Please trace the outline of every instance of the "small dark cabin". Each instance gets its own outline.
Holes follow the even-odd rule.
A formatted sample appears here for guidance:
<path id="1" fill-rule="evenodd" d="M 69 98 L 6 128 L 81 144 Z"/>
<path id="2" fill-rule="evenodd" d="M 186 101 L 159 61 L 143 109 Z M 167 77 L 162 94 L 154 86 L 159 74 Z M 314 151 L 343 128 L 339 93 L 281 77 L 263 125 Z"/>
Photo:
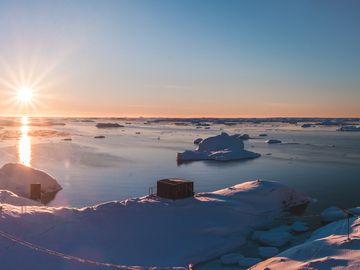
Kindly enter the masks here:
<path id="1" fill-rule="evenodd" d="M 41 200 L 41 184 L 39 183 L 33 183 L 35 184 L 30 184 L 30 198 L 33 200 Z"/>
<path id="2" fill-rule="evenodd" d="M 157 181 L 157 196 L 168 199 L 172 199 L 173 200 L 185 198 L 194 196 L 194 182 L 180 179 L 164 179 Z"/>

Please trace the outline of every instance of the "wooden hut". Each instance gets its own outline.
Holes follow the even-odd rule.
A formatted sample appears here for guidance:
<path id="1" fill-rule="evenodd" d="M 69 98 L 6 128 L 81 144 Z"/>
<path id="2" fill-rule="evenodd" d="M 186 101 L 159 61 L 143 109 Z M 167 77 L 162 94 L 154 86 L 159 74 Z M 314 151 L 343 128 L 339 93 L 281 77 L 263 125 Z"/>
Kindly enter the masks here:
<path id="1" fill-rule="evenodd" d="M 34 184 L 30 184 L 30 198 L 33 200 L 41 200 L 41 184 L 39 183 L 32 183 Z"/>
<path id="2" fill-rule="evenodd" d="M 164 179 L 157 181 L 157 196 L 168 199 L 173 199 L 173 200 L 185 198 L 194 196 L 194 182 L 180 179 Z"/>

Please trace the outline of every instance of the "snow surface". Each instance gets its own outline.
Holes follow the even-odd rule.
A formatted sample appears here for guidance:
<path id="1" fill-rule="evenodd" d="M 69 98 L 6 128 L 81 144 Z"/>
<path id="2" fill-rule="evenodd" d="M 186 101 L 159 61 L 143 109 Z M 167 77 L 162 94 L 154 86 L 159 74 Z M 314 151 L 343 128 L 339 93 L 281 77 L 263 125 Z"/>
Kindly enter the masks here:
<path id="1" fill-rule="evenodd" d="M 158 266 L 186 266 L 206 261 L 228 253 L 245 243 L 246 236 L 257 226 L 262 226 L 269 223 L 272 219 L 255 216 L 263 214 L 277 216 L 281 214 L 283 209 L 308 202 L 308 197 L 303 193 L 283 184 L 269 181 L 258 180 L 244 183 L 218 191 L 198 194 L 194 197 L 174 201 L 157 197 L 149 196 L 135 198 L 120 202 L 109 202 L 95 206 L 80 209 L 64 207 L 60 208 L 27 206 L 23 207 L 14 206 L 2 201 L 0 230 L 26 241 L 55 251 L 90 260 L 125 265 Z M 39 264 L 45 267 L 40 269 L 109 269 L 107 267 L 92 265 L 56 257 L 20 245 L 1 237 L 0 242 L 0 256 L 2 269 L 39 269 Z"/>
<path id="2" fill-rule="evenodd" d="M 185 152 L 181 153 L 177 153 L 177 159 L 180 160 L 190 161 L 191 160 L 217 160 L 222 161 L 253 158 L 260 157 L 260 154 L 245 150 L 244 149 L 244 144 L 242 140 L 237 138 L 238 134 L 231 136 L 224 132 L 220 133 L 222 134 L 216 136 L 207 138 L 201 141 L 195 151 L 186 150 Z"/>
<path id="3" fill-rule="evenodd" d="M 0 170 L 0 189 L 7 190 L 11 191 L 17 195 L 28 198 L 30 197 L 30 183 L 41 183 L 41 190 L 44 195 L 50 194 L 58 191 L 62 189 L 62 188 L 55 179 L 45 172 L 37 169 L 31 168 L 21 164 L 8 163 L 3 166 Z"/>
<path id="4" fill-rule="evenodd" d="M 250 269 L 254 270 L 261 270 L 266 269 L 277 270 L 281 270 L 285 269 L 290 270 L 311 270 L 315 269 L 322 270 L 334 269 L 339 270 L 351 270 L 360 269 L 360 220 L 357 216 L 349 219 L 350 225 L 350 237 L 351 241 L 347 241 L 347 220 L 343 220 L 331 223 L 313 232 L 312 237 L 302 244 L 291 248 L 281 253 L 274 257 L 262 262 Z"/>

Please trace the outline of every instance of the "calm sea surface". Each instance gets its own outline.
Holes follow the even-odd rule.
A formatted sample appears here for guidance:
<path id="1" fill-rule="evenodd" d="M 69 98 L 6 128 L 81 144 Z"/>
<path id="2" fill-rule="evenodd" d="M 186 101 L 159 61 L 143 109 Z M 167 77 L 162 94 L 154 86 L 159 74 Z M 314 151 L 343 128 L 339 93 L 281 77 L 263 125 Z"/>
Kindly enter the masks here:
<path id="1" fill-rule="evenodd" d="M 321 213 L 326 207 L 335 206 L 343 209 L 360 206 L 360 132 L 338 132 L 336 127 L 314 126 L 306 129 L 296 125 L 283 123 L 241 124 L 231 127 L 223 125 L 211 125 L 210 129 L 196 129 L 195 125 L 176 126 L 172 123 L 162 123 L 146 124 L 142 121 L 136 121 L 125 125 L 125 121 L 103 120 L 96 122 L 76 122 L 72 120 L 61 120 L 66 126 L 36 127 L 23 125 L 22 127 L 4 127 L 0 132 L 3 136 L 0 145 L 0 161 L 2 165 L 11 162 L 22 162 L 38 169 L 44 170 L 55 178 L 63 188 L 48 206 L 60 206 L 83 207 L 115 200 L 120 201 L 125 199 L 147 195 L 150 187 L 156 186 L 156 181 L 165 178 L 179 178 L 195 181 L 195 192 L 204 192 L 217 190 L 248 181 L 263 179 L 275 181 L 287 184 L 302 191 L 315 200 L 307 208 L 305 215 Z M 199 137 L 205 138 L 219 134 L 226 131 L 229 135 L 237 133 L 248 133 L 252 139 L 245 141 L 245 149 L 259 153 L 262 157 L 250 160 L 225 162 L 207 161 L 200 161 L 178 164 L 176 160 L 176 153 L 196 149 L 193 140 Z M 123 123 L 125 128 L 99 129 L 94 126 L 99 122 Z M 284 144 L 265 144 L 268 139 L 280 139 Z M 105 139 L 94 139 L 95 135 L 105 135 Z M 64 138 L 72 138 L 72 141 L 63 141 Z M 259 137 L 263 133 L 267 133 L 267 137 Z"/>

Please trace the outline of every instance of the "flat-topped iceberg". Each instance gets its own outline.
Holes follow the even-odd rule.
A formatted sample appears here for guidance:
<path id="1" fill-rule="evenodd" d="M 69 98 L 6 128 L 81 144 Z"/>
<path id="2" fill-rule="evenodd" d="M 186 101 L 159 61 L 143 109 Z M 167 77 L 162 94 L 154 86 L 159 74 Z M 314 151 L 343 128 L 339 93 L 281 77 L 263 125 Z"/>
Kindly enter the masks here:
<path id="1" fill-rule="evenodd" d="M 227 133 L 223 132 L 221 134 L 216 136 L 207 138 L 200 142 L 198 146 L 195 151 L 186 150 L 185 152 L 181 153 L 177 153 L 177 160 L 187 161 L 196 160 L 213 160 L 224 161 L 242 159 L 256 158 L 261 156 L 260 154 L 245 150 L 244 149 L 244 143 L 241 139 L 237 139 L 238 135 L 230 136 Z"/>

